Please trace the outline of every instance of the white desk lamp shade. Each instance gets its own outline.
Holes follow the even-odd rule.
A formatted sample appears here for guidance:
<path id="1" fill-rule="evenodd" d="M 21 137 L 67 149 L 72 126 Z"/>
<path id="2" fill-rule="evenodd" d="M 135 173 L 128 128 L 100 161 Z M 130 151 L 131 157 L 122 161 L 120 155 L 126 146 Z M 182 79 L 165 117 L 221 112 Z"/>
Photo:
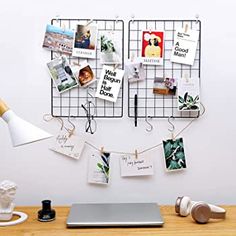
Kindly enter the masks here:
<path id="1" fill-rule="evenodd" d="M 52 137 L 52 135 L 24 120 L 19 117 L 11 110 L 0 100 L 0 115 L 2 118 L 8 125 L 9 130 L 12 142 L 12 143 L 14 147 L 30 143 L 44 139 Z"/>

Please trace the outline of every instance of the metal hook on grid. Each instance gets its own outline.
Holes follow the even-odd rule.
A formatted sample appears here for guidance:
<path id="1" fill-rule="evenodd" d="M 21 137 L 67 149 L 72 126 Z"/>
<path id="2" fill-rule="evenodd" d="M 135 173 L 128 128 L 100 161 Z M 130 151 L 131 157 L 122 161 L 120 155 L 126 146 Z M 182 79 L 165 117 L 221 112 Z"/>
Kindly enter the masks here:
<path id="1" fill-rule="evenodd" d="M 174 139 L 174 135 L 175 127 L 173 123 L 172 123 L 170 119 L 172 118 L 175 119 L 173 118 L 175 117 L 172 116 L 168 117 L 168 122 L 171 126 L 172 127 L 167 129 L 171 132 L 171 136 L 173 140 Z"/>
<path id="2" fill-rule="evenodd" d="M 96 132 L 97 128 L 97 124 L 94 118 L 95 112 L 95 105 L 90 101 L 86 102 L 86 103 L 81 105 L 81 106 L 84 110 L 85 111 L 87 120 L 85 126 L 85 132 L 92 134 L 94 134 Z"/>
<path id="3" fill-rule="evenodd" d="M 200 23 L 199 22 L 199 16 L 200 18 L 199 14 L 196 14 L 195 17 L 196 20 L 195 21 L 196 24 Z"/>
<path id="4" fill-rule="evenodd" d="M 58 23 L 60 18 L 60 14 L 56 14 L 55 18 L 57 23 Z"/>
<path id="5" fill-rule="evenodd" d="M 119 15 L 117 15 L 119 14 L 115 15 L 115 22 L 117 25 L 118 21 Z"/>
<path id="6" fill-rule="evenodd" d="M 153 130 L 153 125 L 148 121 L 148 117 L 151 121 L 152 117 L 151 116 L 147 116 L 145 117 L 145 121 L 149 126 L 150 127 L 145 129 L 147 130 L 145 131 L 150 132 Z"/>
<path id="7" fill-rule="evenodd" d="M 132 24 L 134 24 L 134 20 L 135 16 L 133 13 L 131 16 L 131 20 Z"/>

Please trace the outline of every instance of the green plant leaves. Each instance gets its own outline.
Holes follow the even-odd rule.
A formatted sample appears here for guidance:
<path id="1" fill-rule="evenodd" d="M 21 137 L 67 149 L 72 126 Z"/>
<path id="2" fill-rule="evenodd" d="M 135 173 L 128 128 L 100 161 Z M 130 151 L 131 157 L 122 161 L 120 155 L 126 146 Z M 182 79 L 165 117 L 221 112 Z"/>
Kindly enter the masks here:
<path id="1" fill-rule="evenodd" d="M 186 92 L 184 95 L 184 97 L 178 96 L 178 100 L 181 105 L 179 105 L 179 110 L 199 110 L 199 95 L 198 95 L 194 98 Z"/>

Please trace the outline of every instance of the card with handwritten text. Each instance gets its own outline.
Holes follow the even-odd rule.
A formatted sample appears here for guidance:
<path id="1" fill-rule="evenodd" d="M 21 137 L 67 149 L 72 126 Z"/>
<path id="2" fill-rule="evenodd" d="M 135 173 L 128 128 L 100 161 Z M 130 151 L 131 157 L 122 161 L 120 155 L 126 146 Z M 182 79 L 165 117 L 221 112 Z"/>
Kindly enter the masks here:
<path id="1" fill-rule="evenodd" d="M 154 173 L 154 167 L 152 158 L 148 157 L 140 157 L 139 155 L 137 159 L 134 155 L 124 155 L 120 157 L 120 163 L 121 175 L 122 177 L 137 176 L 153 175 Z"/>

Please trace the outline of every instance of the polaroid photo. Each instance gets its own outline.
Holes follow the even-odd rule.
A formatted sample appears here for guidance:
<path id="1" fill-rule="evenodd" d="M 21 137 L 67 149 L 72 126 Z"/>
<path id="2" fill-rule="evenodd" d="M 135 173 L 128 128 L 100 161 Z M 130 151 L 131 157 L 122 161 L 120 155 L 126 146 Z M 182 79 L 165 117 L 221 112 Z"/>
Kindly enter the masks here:
<path id="1" fill-rule="evenodd" d="M 167 95 L 174 95 L 176 94 L 177 86 L 177 80 L 173 78 L 169 78 L 157 77 L 155 79 L 154 77 L 153 92 L 154 94 Z"/>
<path id="2" fill-rule="evenodd" d="M 174 140 L 172 139 L 170 139 L 163 141 L 163 146 L 165 162 L 166 169 L 169 171 L 172 171 L 186 169 L 186 162 L 184 148 L 183 142 L 183 138 L 179 138 Z"/>
<path id="3" fill-rule="evenodd" d="M 122 82 L 124 74 L 124 70 L 123 70 L 116 68 L 115 70 L 113 66 L 104 65 L 102 70 L 100 78 L 97 86 L 97 90 L 95 96 L 101 99 L 108 100 L 106 101 L 116 102 L 120 89 Z"/>
<path id="4" fill-rule="evenodd" d="M 75 66 L 74 65 L 73 70 L 75 74 L 75 75 L 80 87 L 86 87 L 92 83 L 96 81 L 96 79 L 93 71 L 90 65 L 86 62 L 84 63 L 79 64 L 79 66 Z"/>
<path id="5" fill-rule="evenodd" d="M 96 57 L 97 37 L 98 30 L 97 25 L 91 25 L 93 24 L 85 25 L 79 25 L 81 24 L 77 25 L 75 33 L 73 47 L 72 56 L 83 58 L 94 58 Z"/>
<path id="6" fill-rule="evenodd" d="M 171 58 L 171 62 L 173 62 L 182 64 L 193 65 L 196 53 L 199 35 L 199 31 L 195 30 L 189 29 L 187 31 L 183 28 L 180 28 L 175 31 L 174 40 L 174 44 L 172 49 Z"/>
<path id="7" fill-rule="evenodd" d="M 130 82 L 136 82 L 143 81 L 145 78 L 146 77 L 144 67 L 142 62 L 134 61 L 128 61 L 125 65 L 125 76 L 128 80 Z"/>
<path id="8" fill-rule="evenodd" d="M 178 111 L 199 111 L 200 109 L 200 85 L 199 78 L 193 77 L 191 78 L 182 78 L 178 80 Z"/>
<path id="9" fill-rule="evenodd" d="M 143 64 L 148 65 L 163 65 L 164 45 L 164 32 L 162 31 L 155 31 L 145 30 L 147 31 L 142 31 L 142 41 L 141 56 Z"/>
<path id="10" fill-rule="evenodd" d="M 89 183 L 98 184 L 108 184 L 109 182 L 110 163 L 110 153 L 103 153 L 95 152 L 89 157 L 88 172 L 88 181 Z"/>
<path id="11" fill-rule="evenodd" d="M 74 37 L 74 33 L 72 30 L 66 29 L 61 28 L 53 25 L 47 25 L 43 43 L 43 47 L 52 51 L 63 53 L 70 55 L 72 54 L 73 45 Z"/>
<path id="12" fill-rule="evenodd" d="M 121 50 L 122 46 L 122 35 L 118 32 L 112 31 L 108 31 L 106 32 L 102 32 L 100 35 L 100 42 L 101 46 L 100 57 L 100 63 L 103 64 L 121 64 L 122 62 L 122 54 Z"/>
<path id="13" fill-rule="evenodd" d="M 79 85 L 78 84 L 76 77 L 72 71 L 71 67 L 66 57 L 65 56 L 61 56 L 61 57 L 55 59 L 48 63 L 47 64 L 47 68 L 48 66 L 49 73 L 58 92 L 61 93 L 71 89 Z"/>

